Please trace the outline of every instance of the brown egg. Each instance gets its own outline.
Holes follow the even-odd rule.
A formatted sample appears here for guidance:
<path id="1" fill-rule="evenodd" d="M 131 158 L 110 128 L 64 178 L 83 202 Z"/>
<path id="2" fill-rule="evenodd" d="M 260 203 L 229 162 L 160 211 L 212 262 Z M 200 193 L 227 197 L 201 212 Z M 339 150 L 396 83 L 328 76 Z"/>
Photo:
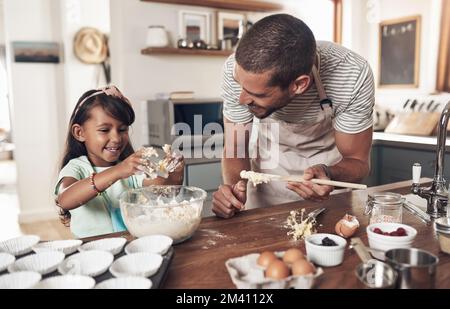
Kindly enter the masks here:
<path id="1" fill-rule="evenodd" d="M 308 261 L 304 259 L 299 259 L 294 262 L 291 267 L 292 271 L 292 274 L 295 276 L 299 276 L 304 275 L 311 274 L 315 272 L 315 267 Z"/>
<path id="2" fill-rule="evenodd" d="M 273 260 L 269 265 L 266 270 L 265 275 L 268 278 L 276 279 L 278 280 L 283 279 L 289 276 L 290 272 L 289 268 L 283 261 L 279 260 Z"/>
<path id="3" fill-rule="evenodd" d="M 287 264 L 291 264 L 297 260 L 300 259 L 304 259 L 304 255 L 301 250 L 300 250 L 296 248 L 291 248 L 286 251 L 285 252 L 283 256 L 283 261 Z"/>
<path id="4" fill-rule="evenodd" d="M 263 251 L 259 256 L 257 260 L 257 264 L 263 267 L 267 268 L 267 267 L 272 261 L 277 260 L 277 257 L 273 252 L 269 251 Z"/>
<path id="5" fill-rule="evenodd" d="M 359 226 L 359 222 L 356 218 L 356 217 L 346 214 L 342 219 L 338 221 L 335 227 L 336 234 L 345 238 L 349 238 L 350 237 L 355 233 Z"/>

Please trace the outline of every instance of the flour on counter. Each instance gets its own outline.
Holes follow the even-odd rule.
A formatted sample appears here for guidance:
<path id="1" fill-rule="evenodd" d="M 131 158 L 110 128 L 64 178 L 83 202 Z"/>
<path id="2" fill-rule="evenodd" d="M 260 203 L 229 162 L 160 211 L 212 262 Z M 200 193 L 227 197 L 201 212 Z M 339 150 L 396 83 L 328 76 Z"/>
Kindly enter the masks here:
<path id="1" fill-rule="evenodd" d="M 291 211 L 286 221 L 285 228 L 289 229 L 287 235 L 292 237 L 294 241 L 301 240 L 299 239 L 304 239 L 308 236 L 317 232 L 316 227 L 315 227 L 317 223 L 315 219 L 307 216 L 305 219 L 305 210 L 304 208 L 300 210 Z"/>

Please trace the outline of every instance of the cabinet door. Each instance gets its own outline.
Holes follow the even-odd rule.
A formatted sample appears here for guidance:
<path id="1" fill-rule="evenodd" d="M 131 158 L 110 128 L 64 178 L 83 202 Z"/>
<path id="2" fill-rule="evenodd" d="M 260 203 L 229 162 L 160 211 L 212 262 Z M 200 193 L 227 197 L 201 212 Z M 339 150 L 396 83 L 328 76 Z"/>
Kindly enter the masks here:
<path id="1" fill-rule="evenodd" d="M 213 163 L 197 164 L 187 165 L 186 170 L 186 184 L 190 186 L 194 186 L 199 187 L 207 191 L 215 191 L 222 183 L 221 166 L 221 162 L 215 162 Z"/>
<path id="2" fill-rule="evenodd" d="M 204 189 L 208 195 L 203 207 L 202 217 L 215 215 L 211 212 L 212 206 L 212 193 L 215 192 L 222 183 L 221 164 L 220 162 L 213 162 L 215 163 L 196 164 L 186 165 L 186 174 L 185 181 L 186 185 L 198 187 Z"/>
<path id="3" fill-rule="evenodd" d="M 412 179 L 412 166 L 415 162 L 422 164 L 422 172 L 421 177 L 426 177 L 433 178 L 435 170 L 436 154 L 435 150 L 420 150 L 387 146 L 384 146 L 379 148 L 379 165 L 380 185 L 400 181 L 408 180 Z M 450 164 L 444 164 L 444 178 L 448 179 L 450 176 Z M 445 161 L 450 163 L 450 154 L 445 154 Z"/>
<path id="4" fill-rule="evenodd" d="M 381 148 L 377 145 L 373 145 L 371 150 L 370 165 L 370 173 L 367 177 L 363 179 L 362 183 L 365 184 L 370 187 L 379 185 L 379 155 L 379 148 Z"/>

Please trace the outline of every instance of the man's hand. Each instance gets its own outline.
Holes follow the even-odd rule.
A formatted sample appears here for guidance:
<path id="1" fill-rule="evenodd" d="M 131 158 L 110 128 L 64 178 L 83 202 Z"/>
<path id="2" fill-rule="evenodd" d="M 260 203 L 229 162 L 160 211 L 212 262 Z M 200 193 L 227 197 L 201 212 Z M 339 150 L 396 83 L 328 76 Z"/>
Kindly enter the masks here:
<path id="1" fill-rule="evenodd" d="M 232 186 L 230 185 L 221 185 L 217 191 L 213 193 L 213 206 L 212 210 L 217 216 L 225 218 L 231 218 L 238 211 L 244 209 L 244 205 L 246 201 L 246 185 L 245 181 L 241 180 Z"/>
<path id="2" fill-rule="evenodd" d="M 308 180 L 315 178 L 324 179 L 329 179 L 326 174 L 323 165 L 314 165 L 314 166 L 307 168 L 304 173 L 303 177 L 305 181 L 301 183 L 299 182 L 288 182 L 287 188 L 295 192 L 303 198 L 307 200 L 317 201 L 321 201 L 325 200 L 329 198 L 329 194 L 333 191 L 334 187 L 332 186 L 315 184 Z"/>

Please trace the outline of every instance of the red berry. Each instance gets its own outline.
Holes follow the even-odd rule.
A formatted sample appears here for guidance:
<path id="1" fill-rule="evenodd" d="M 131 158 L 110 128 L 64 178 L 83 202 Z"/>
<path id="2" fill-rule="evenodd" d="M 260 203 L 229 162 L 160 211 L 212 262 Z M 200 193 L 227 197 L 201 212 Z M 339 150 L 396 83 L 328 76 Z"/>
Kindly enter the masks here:
<path id="1" fill-rule="evenodd" d="M 400 227 L 396 230 L 398 231 L 396 232 L 406 235 L 406 230 L 404 228 Z"/>
<path id="2" fill-rule="evenodd" d="M 387 232 L 383 232 L 383 235 L 389 236 L 390 234 Z"/>
<path id="3" fill-rule="evenodd" d="M 379 234 L 383 234 L 382 230 L 379 228 L 374 228 L 373 232 Z"/>
<path id="4" fill-rule="evenodd" d="M 396 231 L 392 231 L 394 232 L 390 232 L 389 235 L 392 236 L 400 236 L 398 232 Z"/>

